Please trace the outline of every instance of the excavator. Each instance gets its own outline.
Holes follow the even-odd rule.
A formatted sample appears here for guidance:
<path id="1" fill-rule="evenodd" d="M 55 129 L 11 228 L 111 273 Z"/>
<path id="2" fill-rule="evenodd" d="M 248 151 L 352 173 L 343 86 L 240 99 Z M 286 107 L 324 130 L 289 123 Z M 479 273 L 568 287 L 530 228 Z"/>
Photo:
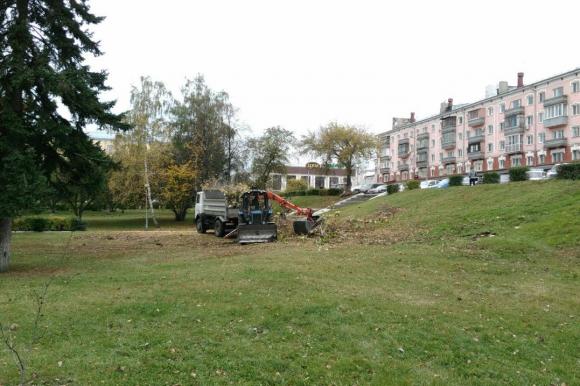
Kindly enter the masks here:
<path id="1" fill-rule="evenodd" d="M 315 216 L 311 208 L 302 208 L 294 204 L 280 196 L 270 191 L 254 189 L 242 194 L 239 210 L 237 232 L 237 240 L 240 244 L 270 242 L 277 240 L 277 225 L 273 221 L 273 214 L 271 204 L 272 200 L 276 202 L 282 207 L 294 211 L 295 215 L 306 218 L 302 220 L 295 220 L 293 223 L 293 229 L 295 234 L 304 235 L 308 235 L 320 224 L 321 220 L 320 216 Z"/>

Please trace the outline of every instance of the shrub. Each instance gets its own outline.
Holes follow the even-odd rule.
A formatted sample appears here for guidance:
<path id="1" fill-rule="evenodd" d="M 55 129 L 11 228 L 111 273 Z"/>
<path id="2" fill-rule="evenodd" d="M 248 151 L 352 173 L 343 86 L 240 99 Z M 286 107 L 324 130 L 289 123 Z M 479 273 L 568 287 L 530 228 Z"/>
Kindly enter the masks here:
<path id="1" fill-rule="evenodd" d="M 308 188 L 307 182 L 301 179 L 291 179 L 293 180 L 288 180 L 286 186 L 286 191 L 289 192 L 302 191 L 306 191 Z"/>
<path id="2" fill-rule="evenodd" d="M 331 188 L 329 189 L 328 190 L 328 195 L 331 196 L 340 196 L 338 195 L 342 194 L 342 189 L 336 188 Z"/>
<path id="3" fill-rule="evenodd" d="M 86 230 L 86 223 L 80 221 L 76 218 L 52 217 L 47 218 L 39 217 L 29 217 L 27 218 L 19 218 L 14 220 L 13 225 L 13 230 L 20 231 L 33 231 L 37 232 L 50 231 L 82 231 Z"/>
<path id="4" fill-rule="evenodd" d="M 392 185 L 387 185 L 387 192 L 389 195 L 392 194 L 399 192 L 399 185 L 397 184 L 390 184 Z"/>
<path id="5" fill-rule="evenodd" d="M 406 182 L 406 189 L 409 190 L 419 189 L 420 185 L 420 182 L 417 180 L 410 180 Z"/>
<path id="6" fill-rule="evenodd" d="M 523 181 L 524 181 L 528 180 L 528 176 L 526 172 L 529 171 L 529 167 L 513 167 L 509 169 L 510 182 Z"/>
<path id="7" fill-rule="evenodd" d="M 464 177 L 461 175 L 453 175 L 449 177 L 449 186 L 462 186 Z"/>
<path id="8" fill-rule="evenodd" d="M 312 189 L 310 189 L 306 191 L 306 194 L 309 195 L 319 195 L 320 193 L 320 189 L 316 188 Z"/>
<path id="9" fill-rule="evenodd" d="M 560 179 L 580 180 L 580 162 L 570 164 L 560 165 L 557 168 L 557 178 Z"/>
<path id="10" fill-rule="evenodd" d="M 328 196 L 328 190 L 326 189 L 320 189 L 319 194 L 321 196 Z"/>
<path id="11" fill-rule="evenodd" d="M 500 176 L 498 173 L 494 172 L 487 172 L 483 174 L 483 183 L 486 184 L 496 184 L 500 182 Z"/>

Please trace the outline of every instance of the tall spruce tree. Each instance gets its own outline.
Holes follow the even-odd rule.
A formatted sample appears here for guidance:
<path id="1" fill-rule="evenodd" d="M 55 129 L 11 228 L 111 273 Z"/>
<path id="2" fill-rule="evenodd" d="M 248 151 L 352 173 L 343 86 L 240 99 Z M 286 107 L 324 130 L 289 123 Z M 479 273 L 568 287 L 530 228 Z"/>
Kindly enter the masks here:
<path id="1" fill-rule="evenodd" d="M 100 23 L 103 19 L 92 14 L 86 0 L 1 0 L 0 5 L 0 48 L 2 55 L 0 63 L 0 188 L 0 272 L 8 270 L 10 258 L 11 219 L 36 202 L 40 186 L 46 184 L 42 180 L 58 169 L 62 172 L 68 168 L 76 168 L 73 159 L 92 158 L 96 147 L 82 129 L 92 123 L 100 128 L 119 129 L 125 128 L 121 121 L 122 117 L 111 112 L 114 102 L 104 102 L 99 99 L 99 93 L 108 89 L 105 83 L 107 72 L 93 72 L 84 62 L 84 55 L 102 55 L 99 46 L 88 29 L 92 25 Z"/>

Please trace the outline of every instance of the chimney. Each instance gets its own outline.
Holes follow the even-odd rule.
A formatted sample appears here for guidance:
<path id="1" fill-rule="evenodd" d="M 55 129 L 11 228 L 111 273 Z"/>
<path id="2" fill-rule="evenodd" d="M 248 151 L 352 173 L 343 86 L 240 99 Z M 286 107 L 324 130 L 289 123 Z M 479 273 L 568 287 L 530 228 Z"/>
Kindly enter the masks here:
<path id="1" fill-rule="evenodd" d="M 498 95 L 507 92 L 509 89 L 508 82 L 506 81 L 501 81 L 499 82 L 498 91 Z"/>
<path id="2" fill-rule="evenodd" d="M 447 111 L 451 111 L 453 106 L 453 99 L 451 98 L 448 99 L 447 107 Z"/>
<path id="3" fill-rule="evenodd" d="M 416 121 L 415 118 L 415 112 L 411 112 L 410 120 L 408 120 L 412 123 L 414 123 Z"/>
<path id="4" fill-rule="evenodd" d="M 523 83 L 524 73 L 522 72 L 518 72 L 518 77 L 517 88 L 521 88 L 524 87 L 524 81 Z"/>

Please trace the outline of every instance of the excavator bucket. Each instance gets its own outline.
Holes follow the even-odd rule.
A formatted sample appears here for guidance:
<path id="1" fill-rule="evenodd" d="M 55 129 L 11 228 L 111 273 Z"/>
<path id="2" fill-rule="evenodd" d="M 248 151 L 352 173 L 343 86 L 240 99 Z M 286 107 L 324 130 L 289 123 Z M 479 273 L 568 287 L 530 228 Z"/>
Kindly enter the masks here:
<path id="1" fill-rule="evenodd" d="M 315 218 L 313 219 L 297 220 L 293 222 L 293 225 L 294 233 L 298 235 L 308 235 L 320 224 L 320 220 L 319 218 Z"/>
<path id="2" fill-rule="evenodd" d="M 238 243 L 242 244 L 255 243 L 262 243 L 275 241 L 277 238 L 277 225 L 272 223 L 266 224 L 240 224 L 238 227 L 237 239 Z"/>

